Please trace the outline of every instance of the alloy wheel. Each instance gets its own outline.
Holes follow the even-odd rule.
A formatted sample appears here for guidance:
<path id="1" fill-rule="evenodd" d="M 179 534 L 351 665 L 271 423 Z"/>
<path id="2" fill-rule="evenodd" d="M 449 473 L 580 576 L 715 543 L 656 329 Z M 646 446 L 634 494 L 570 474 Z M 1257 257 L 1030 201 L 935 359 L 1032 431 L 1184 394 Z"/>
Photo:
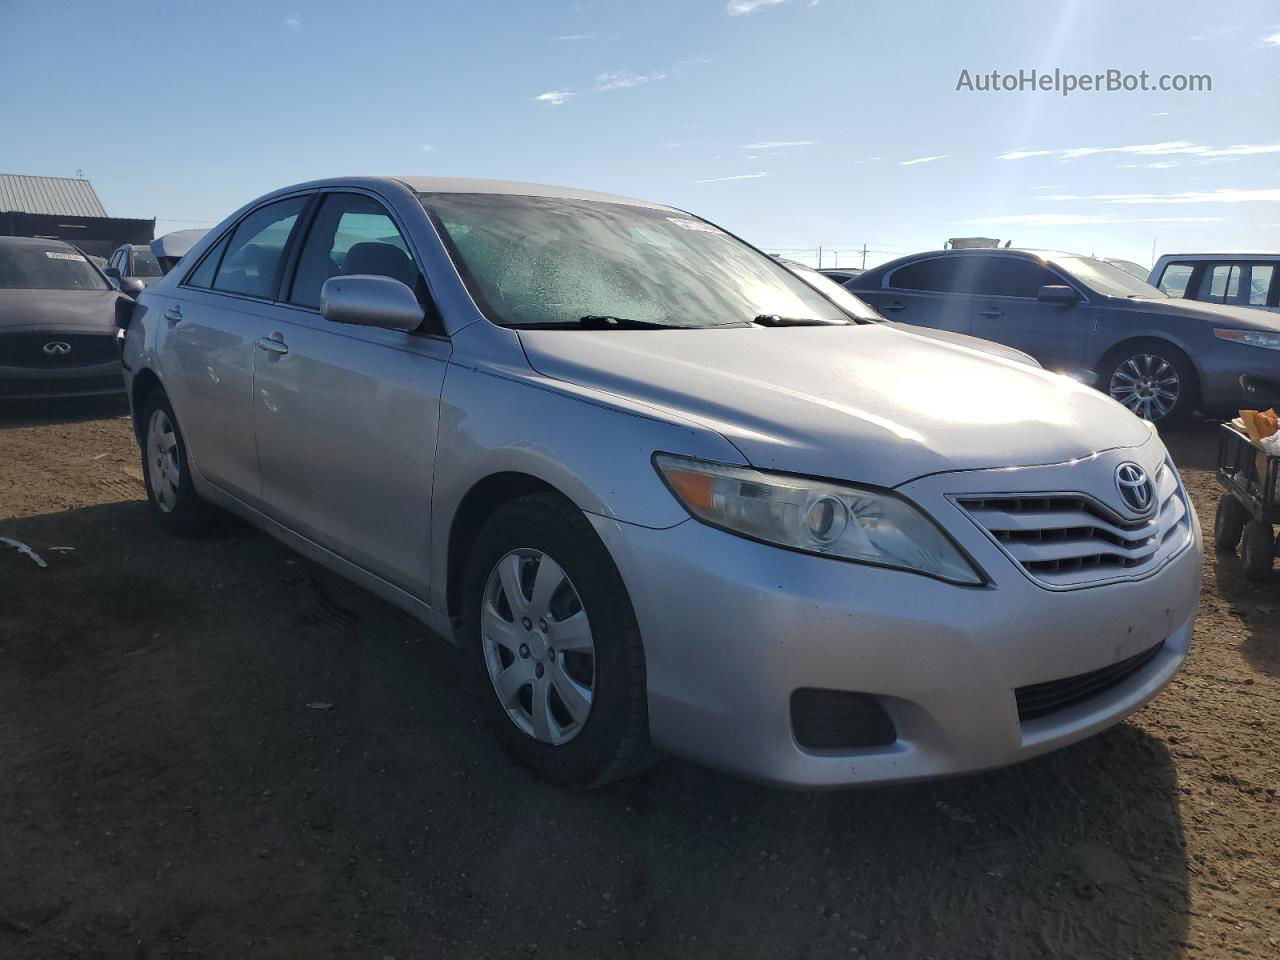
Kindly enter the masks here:
<path id="1" fill-rule="evenodd" d="M 596 682 L 596 654 L 592 632 L 578 591 L 564 570 L 548 554 L 536 549 L 515 549 L 498 560 L 488 577 L 481 602 L 480 631 L 485 664 L 493 689 L 510 720 L 524 733 L 542 743 L 559 746 L 572 740 L 582 729 L 591 712 Z"/>
<path id="2" fill-rule="evenodd" d="M 1180 379 L 1174 366 L 1162 357 L 1150 354 L 1139 354 L 1124 361 L 1118 365 L 1112 375 L 1109 386 L 1109 395 L 1139 416 L 1151 421 L 1158 421 L 1169 415 L 1177 403 L 1181 387 Z"/>
<path id="3" fill-rule="evenodd" d="M 176 432 L 165 410 L 155 409 L 148 424 L 146 462 L 152 493 L 158 507 L 165 513 L 171 513 L 177 506 L 181 473 Z"/>

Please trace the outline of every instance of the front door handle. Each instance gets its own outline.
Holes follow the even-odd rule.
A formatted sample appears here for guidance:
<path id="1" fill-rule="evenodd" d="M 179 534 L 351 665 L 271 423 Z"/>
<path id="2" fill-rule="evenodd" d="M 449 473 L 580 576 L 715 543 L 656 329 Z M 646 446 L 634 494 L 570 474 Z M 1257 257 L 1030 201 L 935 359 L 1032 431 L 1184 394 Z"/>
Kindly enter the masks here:
<path id="1" fill-rule="evenodd" d="M 881 309 L 885 311 L 893 312 L 897 312 L 905 309 L 905 305 L 899 301 L 897 301 L 884 305 Z"/>
<path id="2" fill-rule="evenodd" d="M 996 307 L 991 307 L 980 312 L 980 316 L 992 319 L 998 318 L 1004 315 L 1002 310 Z"/>
<path id="3" fill-rule="evenodd" d="M 281 334 L 276 333 L 269 337 L 261 337 L 257 342 L 258 347 L 263 350 L 278 355 L 283 355 L 288 353 L 288 346 L 284 342 Z"/>
<path id="4" fill-rule="evenodd" d="M 180 305 L 174 304 L 165 309 L 164 316 L 169 322 L 171 326 L 182 320 L 182 311 Z"/>

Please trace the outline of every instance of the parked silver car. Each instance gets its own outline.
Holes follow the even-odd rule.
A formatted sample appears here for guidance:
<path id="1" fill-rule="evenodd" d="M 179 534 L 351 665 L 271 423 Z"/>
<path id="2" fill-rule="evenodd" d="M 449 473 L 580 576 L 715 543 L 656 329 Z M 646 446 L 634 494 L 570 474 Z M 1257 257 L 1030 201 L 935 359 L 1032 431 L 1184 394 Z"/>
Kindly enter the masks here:
<path id="1" fill-rule="evenodd" d="M 830 786 L 936 776 L 1009 764 L 1075 741 L 1115 723 L 1158 694 L 1186 658 L 1202 578 L 1200 529 L 1175 467 L 1154 430 L 1099 393 L 1020 361 L 909 333 L 840 306 L 755 249 L 705 221 L 670 207 L 579 190 L 477 180 L 362 178 L 306 183 L 255 200 L 211 231 L 174 271 L 145 290 L 128 322 L 124 356 L 150 502 L 159 522 L 180 533 L 197 529 L 208 503 L 221 506 L 404 608 L 468 651 L 494 731 L 515 757 L 554 782 L 596 785 L 637 769 L 655 748 L 784 785 Z"/>

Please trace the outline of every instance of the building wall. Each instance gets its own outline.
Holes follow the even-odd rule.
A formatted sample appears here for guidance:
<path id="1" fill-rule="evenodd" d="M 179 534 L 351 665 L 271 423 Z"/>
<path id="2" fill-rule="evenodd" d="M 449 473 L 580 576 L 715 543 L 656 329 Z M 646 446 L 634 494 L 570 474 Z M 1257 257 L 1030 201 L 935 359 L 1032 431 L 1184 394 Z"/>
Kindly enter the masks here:
<path id="1" fill-rule="evenodd" d="M 59 216 L 55 215 L 0 212 L 0 235 L 52 238 L 75 244 L 86 253 L 106 257 L 123 243 L 148 243 L 154 238 L 155 220 Z"/>

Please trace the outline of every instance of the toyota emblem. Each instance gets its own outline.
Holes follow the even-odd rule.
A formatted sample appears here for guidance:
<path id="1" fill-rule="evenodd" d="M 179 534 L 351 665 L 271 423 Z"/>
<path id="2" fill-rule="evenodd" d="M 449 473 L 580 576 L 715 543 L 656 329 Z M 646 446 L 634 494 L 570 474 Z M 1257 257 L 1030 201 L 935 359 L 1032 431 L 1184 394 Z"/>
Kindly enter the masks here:
<path id="1" fill-rule="evenodd" d="M 53 356 L 63 356 L 71 352 L 72 348 L 70 344 L 64 341 L 52 341 L 43 345 L 42 350 L 46 355 Z"/>
<path id="2" fill-rule="evenodd" d="M 1124 504 L 1134 513 L 1145 514 L 1152 508 L 1155 499 L 1154 488 L 1151 480 L 1143 468 L 1132 462 L 1124 462 L 1117 467 L 1115 475 L 1117 488 Z"/>

